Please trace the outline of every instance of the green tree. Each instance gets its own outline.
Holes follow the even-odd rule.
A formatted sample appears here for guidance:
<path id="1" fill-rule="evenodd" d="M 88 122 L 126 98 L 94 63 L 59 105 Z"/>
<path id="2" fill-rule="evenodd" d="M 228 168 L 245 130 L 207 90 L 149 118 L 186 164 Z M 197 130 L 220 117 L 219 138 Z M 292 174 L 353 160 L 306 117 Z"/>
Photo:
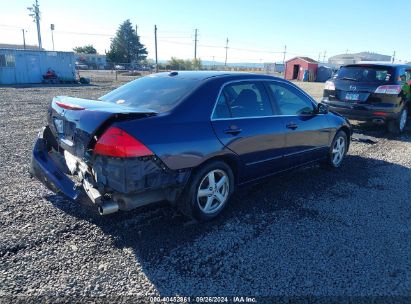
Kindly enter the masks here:
<path id="1" fill-rule="evenodd" d="M 121 63 L 126 63 L 139 62 L 147 57 L 147 51 L 144 45 L 140 43 L 140 39 L 133 27 L 130 20 L 126 20 L 120 25 L 118 31 L 117 29 L 116 35 L 111 41 L 110 51 L 106 54 L 108 59 L 112 62 Z"/>
<path id="2" fill-rule="evenodd" d="M 197 70 L 201 70 L 202 68 L 202 63 L 200 58 L 198 59 L 193 59 L 192 62 L 193 69 Z"/>
<path id="3" fill-rule="evenodd" d="M 97 52 L 93 45 L 89 44 L 91 45 L 80 46 L 73 48 L 73 51 L 77 53 L 90 54 L 96 54 Z"/>
<path id="4" fill-rule="evenodd" d="M 185 60 L 174 57 L 171 57 L 171 60 L 168 62 L 167 67 L 172 70 L 198 70 L 202 68 L 201 59 Z"/>

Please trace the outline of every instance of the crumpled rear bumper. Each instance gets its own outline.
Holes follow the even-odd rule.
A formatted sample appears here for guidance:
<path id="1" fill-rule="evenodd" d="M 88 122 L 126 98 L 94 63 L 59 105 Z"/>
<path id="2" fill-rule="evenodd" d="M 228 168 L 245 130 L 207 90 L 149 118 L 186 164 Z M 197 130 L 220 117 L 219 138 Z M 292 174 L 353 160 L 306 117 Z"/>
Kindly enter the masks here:
<path id="1" fill-rule="evenodd" d="M 63 173 L 59 167 L 49 155 L 48 151 L 49 143 L 48 144 L 50 130 L 46 126 L 40 131 L 34 146 L 31 161 L 31 165 L 29 171 L 31 176 L 35 177 L 44 184 L 47 188 L 56 193 L 61 193 L 72 200 L 76 201 L 81 193 L 81 190 L 77 188 L 75 183 Z"/>
<path id="2" fill-rule="evenodd" d="M 157 157 L 137 159 L 122 159 L 98 156 L 93 157 L 87 165 L 80 159 L 61 149 L 59 145 L 48 127 L 44 127 L 39 134 L 33 149 L 30 170 L 31 176 L 36 178 L 40 181 L 49 189 L 57 194 L 61 194 L 74 201 L 78 200 L 82 193 L 87 195 L 93 203 L 102 209 L 101 214 L 106 214 L 104 207 L 108 205 L 112 206 L 116 205 L 116 210 L 130 210 L 134 208 L 164 200 L 174 202 L 181 192 L 190 175 L 191 170 L 178 170 L 174 171 L 167 168 Z"/>

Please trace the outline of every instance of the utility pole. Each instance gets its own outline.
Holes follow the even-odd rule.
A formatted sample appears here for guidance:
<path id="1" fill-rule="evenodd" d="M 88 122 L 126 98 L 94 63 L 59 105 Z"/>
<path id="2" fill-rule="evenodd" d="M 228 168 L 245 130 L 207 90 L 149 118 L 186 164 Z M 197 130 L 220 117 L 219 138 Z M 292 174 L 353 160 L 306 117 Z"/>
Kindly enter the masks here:
<path id="1" fill-rule="evenodd" d="M 54 33 L 53 35 L 55 27 L 54 24 L 51 24 L 50 27 L 51 31 L 52 41 L 53 51 L 55 50 L 54 43 Z"/>
<path id="2" fill-rule="evenodd" d="M 283 65 L 285 65 L 285 61 L 286 55 L 287 46 L 285 44 L 284 48 L 283 57 Z"/>
<path id="3" fill-rule="evenodd" d="M 135 27 L 136 36 L 138 36 L 137 32 L 138 26 L 136 24 Z"/>
<path id="4" fill-rule="evenodd" d="M 284 75 L 284 80 L 286 76 L 285 74 L 287 73 L 285 73 L 286 69 L 285 61 L 286 55 L 287 46 L 286 45 L 284 46 L 283 59 Z"/>
<path id="5" fill-rule="evenodd" d="M 318 61 L 319 63 L 321 59 L 321 52 L 319 52 Z"/>
<path id="6" fill-rule="evenodd" d="M 227 62 L 228 48 L 229 39 L 227 37 L 226 41 L 226 45 L 225 50 L 226 48 L 225 59 L 225 68 L 227 66 Z"/>
<path id="7" fill-rule="evenodd" d="M 156 69 L 156 73 L 158 73 L 158 62 L 157 47 L 157 27 L 155 24 L 154 28 L 155 40 L 155 53 Z"/>
<path id="8" fill-rule="evenodd" d="M 25 30 L 23 29 L 22 28 L 23 40 L 24 49 L 26 49 L 25 34 Z"/>
<path id="9" fill-rule="evenodd" d="M 41 33 L 40 28 L 40 12 L 39 7 L 38 0 L 35 0 L 35 5 L 34 3 L 32 7 L 27 7 L 27 8 L 31 13 L 30 12 L 29 16 L 33 17 L 33 21 L 35 22 L 37 27 L 38 41 L 39 49 L 42 49 Z"/>
<path id="10" fill-rule="evenodd" d="M 392 58 L 392 63 L 396 62 L 395 61 L 396 51 L 394 50 Z"/>
<path id="11" fill-rule="evenodd" d="M 323 58 L 323 62 L 325 62 L 326 55 L 326 51 L 324 51 Z"/>
<path id="12" fill-rule="evenodd" d="M 195 38 L 194 43 L 195 41 L 194 50 L 194 58 L 196 61 L 197 57 L 197 46 L 198 38 L 197 40 L 198 34 L 198 29 L 195 29 Z"/>

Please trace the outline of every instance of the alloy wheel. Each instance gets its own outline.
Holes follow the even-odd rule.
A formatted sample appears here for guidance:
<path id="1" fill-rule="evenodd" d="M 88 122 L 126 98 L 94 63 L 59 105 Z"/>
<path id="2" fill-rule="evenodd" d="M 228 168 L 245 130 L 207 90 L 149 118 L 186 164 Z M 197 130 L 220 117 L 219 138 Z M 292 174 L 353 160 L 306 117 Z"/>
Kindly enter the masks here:
<path id="1" fill-rule="evenodd" d="M 405 128 L 407 121 L 408 112 L 407 109 L 403 109 L 403 111 L 401 113 L 399 124 L 400 131 L 401 131 Z"/>
<path id="2" fill-rule="evenodd" d="M 222 208 L 225 204 L 228 198 L 229 194 L 229 178 L 227 174 L 223 170 L 217 169 L 211 171 L 206 175 L 205 175 L 201 181 L 197 191 L 197 202 L 200 210 L 206 214 L 211 214 L 216 212 Z"/>
<path id="3" fill-rule="evenodd" d="M 344 137 L 341 136 L 337 138 L 334 144 L 332 152 L 332 162 L 334 166 L 339 166 L 342 161 L 343 160 L 346 148 L 346 145 Z"/>

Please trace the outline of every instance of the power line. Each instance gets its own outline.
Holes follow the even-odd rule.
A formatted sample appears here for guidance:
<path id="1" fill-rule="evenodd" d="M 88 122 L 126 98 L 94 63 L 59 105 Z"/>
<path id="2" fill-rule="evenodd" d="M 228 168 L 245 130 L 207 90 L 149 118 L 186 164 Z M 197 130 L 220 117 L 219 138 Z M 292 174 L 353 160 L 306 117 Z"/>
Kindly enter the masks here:
<path id="1" fill-rule="evenodd" d="M 83 32 L 63 31 L 62 31 L 58 30 L 57 33 L 65 34 L 78 35 L 95 36 L 112 37 L 116 35 L 114 34 L 97 33 Z M 158 38 L 171 39 L 191 39 L 190 37 L 186 36 L 158 36 Z M 141 38 L 153 39 L 153 36 L 141 35 L 138 36 Z"/>
<path id="2" fill-rule="evenodd" d="M 182 34 L 192 34 L 190 32 L 184 31 L 161 31 L 164 33 L 172 33 L 175 34 L 173 33 Z"/>
<path id="3" fill-rule="evenodd" d="M 0 27 L 13 28 L 17 29 L 21 29 L 22 28 L 18 26 L 14 26 L 8 25 L 0 24 Z"/>
<path id="4" fill-rule="evenodd" d="M 163 34 L 167 34 L 165 33 L 176 34 L 182 33 L 185 34 L 189 32 L 177 31 L 161 31 L 161 35 L 157 35 L 157 42 L 180 45 L 192 45 L 191 43 L 182 41 L 170 40 L 171 39 L 191 39 L 190 37 L 177 35 L 169 36 Z M 285 50 L 281 51 L 274 51 L 259 49 L 252 49 L 244 48 L 230 47 L 230 49 L 237 51 L 241 51 L 253 53 L 278 54 L 283 54 L 283 62 L 285 62 L 285 58 L 287 54 L 298 56 L 302 53 L 298 53 L 287 52 L 285 46 Z M 225 49 L 226 56 L 228 57 L 228 37 L 226 40 L 226 45 L 200 44 L 198 38 L 198 29 L 195 29 L 195 37 L 194 41 L 195 43 L 194 58 L 197 58 L 198 47 L 212 48 L 221 49 Z M 88 32 L 66 31 L 55 31 L 58 33 L 65 34 L 78 35 L 93 36 L 112 37 L 116 34 L 96 33 Z M 0 24 L 0 28 L 1 27 L 16 29 L 22 30 L 17 26 L 12 25 Z M 143 35 L 138 37 L 150 39 L 154 39 L 152 35 Z M 304 51 L 303 54 L 312 53 L 314 52 L 310 52 Z M 323 59 L 325 62 L 326 53 L 325 51 Z M 253 59 L 251 60 L 260 60 L 261 58 Z M 320 52 L 319 57 L 320 59 L 321 54 Z M 39 3 L 36 1 L 37 5 Z M 38 13 L 40 14 L 40 10 Z M 226 59 L 225 64 L 226 66 Z"/>
<path id="5" fill-rule="evenodd" d="M 188 45 L 192 46 L 192 43 L 187 43 L 183 42 L 173 41 L 163 39 L 159 39 L 159 41 L 166 43 L 174 44 L 183 45 Z"/>
<path id="6" fill-rule="evenodd" d="M 190 39 L 190 37 L 184 36 L 175 36 L 157 35 L 158 40 L 162 42 L 173 44 L 184 45 L 191 45 L 191 43 L 172 40 L 167 39 Z M 114 34 L 96 33 L 85 32 L 63 31 L 56 31 L 57 33 L 77 35 L 97 36 L 112 37 L 114 36 Z M 230 47 L 230 49 L 239 51 L 254 52 L 272 54 L 283 54 L 285 51 L 271 51 L 267 50 L 255 49 L 240 48 Z M 226 48 L 226 46 L 220 45 L 216 45 L 202 44 L 198 43 L 198 28 L 197 31 L 197 43 L 197 47 L 214 48 Z M 152 36 L 145 36 L 143 35 L 138 37 L 152 39 Z M 161 34 L 166 33 L 177 33 L 177 32 L 161 31 Z M 185 32 L 179 32 L 180 33 L 187 33 Z M 9 26 L 14 27 L 15 26 Z"/>
<path id="7" fill-rule="evenodd" d="M 67 34 L 80 35 L 84 35 L 97 36 L 101 36 L 111 37 L 115 36 L 111 34 L 93 33 L 78 32 L 64 31 L 59 31 L 59 30 L 55 32 L 60 33 Z"/>
<path id="8" fill-rule="evenodd" d="M 284 52 L 282 51 L 276 51 L 260 50 L 252 49 L 236 48 L 230 47 L 230 49 L 234 50 L 245 51 L 256 52 L 265 53 L 280 54 Z"/>

